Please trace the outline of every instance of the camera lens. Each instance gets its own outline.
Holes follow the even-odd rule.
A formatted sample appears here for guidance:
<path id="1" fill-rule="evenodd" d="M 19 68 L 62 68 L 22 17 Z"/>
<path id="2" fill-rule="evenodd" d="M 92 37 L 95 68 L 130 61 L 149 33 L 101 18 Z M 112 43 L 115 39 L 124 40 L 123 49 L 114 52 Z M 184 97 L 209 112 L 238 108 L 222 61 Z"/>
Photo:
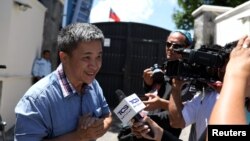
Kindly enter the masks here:
<path id="1" fill-rule="evenodd" d="M 153 77 L 153 83 L 156 83 L 160 84 L 164 82 L 164 74 L 162 70 L 161 69 L 158 64 L 154 64 L 154 65 L 151 69 L 153 72 L 152 79 Z"/>

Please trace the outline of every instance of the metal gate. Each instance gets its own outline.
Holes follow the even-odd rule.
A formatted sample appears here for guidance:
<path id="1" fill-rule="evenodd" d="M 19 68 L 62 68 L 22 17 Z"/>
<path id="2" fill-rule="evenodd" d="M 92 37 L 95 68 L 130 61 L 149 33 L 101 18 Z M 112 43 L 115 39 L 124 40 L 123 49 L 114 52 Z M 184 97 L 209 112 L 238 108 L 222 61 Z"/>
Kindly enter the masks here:
<path id="1" fill-rule="evenodd" d="M 98 75 L 97 74 L 97 79 L 103 89 L 104 94 L 110 107 L 115 107 L 118 101 L 115 92 L 118 88 L 124 91 L 126 95 L 131 95 L 129 94 L 135 93 L 139 95 L 143 95 L 144 91 L 142 86 L 143 82 L 142 74 L 144 69 L 151 67 L 154 63 L 162 64 L 165 58 L 165 47 L 164 42 L 171 31 L 157 27 L 144 24 L 128 22 L 106 22 L 102 23 L 95 23 L 103 32 L 105 36 L 105 40 L 103 50 L 103 62 L 102 67 Z"/>

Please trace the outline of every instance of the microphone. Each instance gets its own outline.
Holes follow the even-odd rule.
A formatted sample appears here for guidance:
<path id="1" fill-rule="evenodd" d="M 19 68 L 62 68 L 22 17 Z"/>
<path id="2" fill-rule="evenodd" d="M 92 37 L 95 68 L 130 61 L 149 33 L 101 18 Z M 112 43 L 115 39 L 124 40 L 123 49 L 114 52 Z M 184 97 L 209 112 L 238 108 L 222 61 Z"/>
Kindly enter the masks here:
<path id="1" fill-rule="evenodd" d="M 0 65 L 0 69 L 6 69 L 6 65 Z"/>
<path id="2" fill-rule="evenodd" d="M 119 89 L 115 92 L 118 98 L 120 103 L 118 105 L 113 111 L 122 122 L 124 124 L 128 124 L 132 119 L 136 122 L 138 122 L 142 120 L 143 118 L 140 114 L 141 111 L 146 107 L 142 101 L 140 99 L 135 93 L 130 95 L 131 96 L 126 97 L 122 90 Z M 148 134 L 149 136 L 154 137 L 154 134 L 151 128 L 150 131 Z M 146 123 L 144 124 L 148 125 L 150 129 L 150 126 Z"/>

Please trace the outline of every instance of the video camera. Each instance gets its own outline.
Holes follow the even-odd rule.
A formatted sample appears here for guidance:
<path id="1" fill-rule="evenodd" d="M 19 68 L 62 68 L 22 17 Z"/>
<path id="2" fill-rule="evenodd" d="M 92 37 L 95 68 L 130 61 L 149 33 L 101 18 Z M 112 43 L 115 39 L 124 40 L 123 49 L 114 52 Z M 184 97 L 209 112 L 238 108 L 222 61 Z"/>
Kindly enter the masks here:
<path id="1" fill-rule="evenodd" d="M 227 43 L 224 47 L 222 46 L 216 45 L 208 46 L 204 45 L 197 49 L 181 48 L 183 49 L 174 49 L 174 51 L 182 55 L 182 60 L 172 61 L 166 61 L 162 68 L 167 71 L 166 72 L 165 74 L 169 77 L 175 77 L 187 80 L 197 80 L 203 82 L 213 82 L 217 80 L 219 80 L 218 72 L 218 68 L 220 68 L 224 66 L 227 62 L 229 58 L 230 53 L 235 46 L 236 46 L 238 41 L 234 41 L 234 42 Z"/>

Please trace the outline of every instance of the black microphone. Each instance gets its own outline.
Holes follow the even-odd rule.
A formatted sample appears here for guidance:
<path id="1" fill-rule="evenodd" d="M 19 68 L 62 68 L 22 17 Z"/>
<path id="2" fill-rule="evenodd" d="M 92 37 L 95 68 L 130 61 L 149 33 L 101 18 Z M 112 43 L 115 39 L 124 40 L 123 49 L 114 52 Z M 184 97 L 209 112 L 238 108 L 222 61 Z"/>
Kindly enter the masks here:
<path id="1" fill-rule="evenodd" d="M 127 97 L 126 96 L 122 90 L 118 89 L 115 92 L 119 100 L 119 104 L 118 105 L 115 109 L 114 112 L 123 123 L 125 123 L 133 119 L 135 121 L 133 122 L 138 122 L 142 120 L 143 118 L 140 114 L 140 113 L 145 107 L 145 105 L 144 104 L 136 94 L 133 94 Z M 148 133 L 149 136 L 153 138 L 154 136 L 154 134 L 148 123 L 144 123 L 150 128 L 150 131 Z"/>
<path id="2" fill-rule="evenodd" d="M 0 69 L 6 69 L 7 68 L 6 65 L 0 65 Z"/>
<path id="3" fill-rule="evenodd" d="M 118 89 L 115 91 L 115 92 L 118 98 L 119 102 L 121 102 L 125 97 L 126 99 L 126 96 L 122 90 Z"/>

